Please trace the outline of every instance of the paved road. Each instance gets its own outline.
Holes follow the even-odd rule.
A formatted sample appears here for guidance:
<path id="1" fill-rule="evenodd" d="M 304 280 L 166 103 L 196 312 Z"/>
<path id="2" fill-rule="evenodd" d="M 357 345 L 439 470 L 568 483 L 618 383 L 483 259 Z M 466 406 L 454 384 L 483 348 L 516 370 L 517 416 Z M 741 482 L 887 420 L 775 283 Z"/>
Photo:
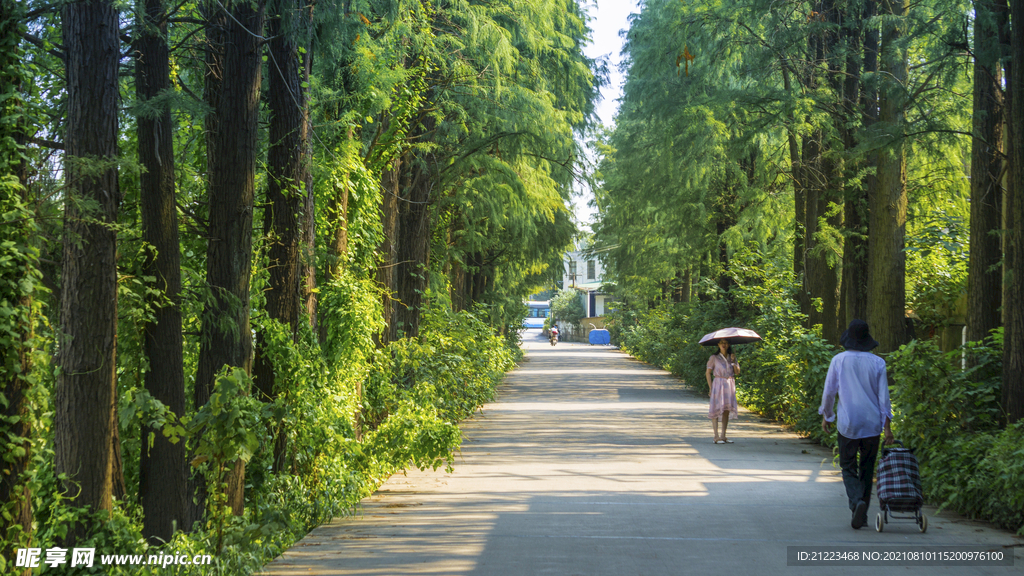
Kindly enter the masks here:
<path id="1" fill-rule="evenodd" d="M 561 343 L 553 349 L 532 330 L 526 340 L 527 358 L 520 368 L 510 373 L 496 400 L 463 425 L 465 441 L 454 473 L 414 471 L 393 477 L 355 515 L 318 528 L 264 570 L 269 575 L 616 575 L 737 574 L 852 573 L 869 574 L 1024 574 L 1024 539 L 944 513 L 931 519 L 928 533 L 921 534 L 913 523 L 890 523 L 881 535 L 871 528 L 851 529 L 839 474 L 832 466 L 831 453 L 745 411 L 730 428 L 731 445 L 713 445 L 705 400 L 682 389 L 673 377 L 609 348 Z M 911 545 L 982 544 L 1015 556 L 1014 567 L 787 567 L 787 546 Z"/>

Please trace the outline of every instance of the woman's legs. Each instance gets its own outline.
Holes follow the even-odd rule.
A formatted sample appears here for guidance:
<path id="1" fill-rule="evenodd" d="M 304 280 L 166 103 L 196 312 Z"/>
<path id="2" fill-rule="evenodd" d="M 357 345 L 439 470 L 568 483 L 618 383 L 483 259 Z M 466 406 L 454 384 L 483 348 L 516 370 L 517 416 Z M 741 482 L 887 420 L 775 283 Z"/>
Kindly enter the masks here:
<path id="1" fill-rule="evenodd" d="M 718 417 L 715 417 L 711 419 L 711 421 L 714 433 L 714 441 L 717 443 L 720 438 L 719 439 L 718 428 Z"/>
<path id="2" fill-rule="evenodd" d="M 722 415 L 722 432 L 721 439 L 726 441 L 727 437 L 726 431 L 728 425 L 729 415 L 729 411 L 725 410 Z"/>

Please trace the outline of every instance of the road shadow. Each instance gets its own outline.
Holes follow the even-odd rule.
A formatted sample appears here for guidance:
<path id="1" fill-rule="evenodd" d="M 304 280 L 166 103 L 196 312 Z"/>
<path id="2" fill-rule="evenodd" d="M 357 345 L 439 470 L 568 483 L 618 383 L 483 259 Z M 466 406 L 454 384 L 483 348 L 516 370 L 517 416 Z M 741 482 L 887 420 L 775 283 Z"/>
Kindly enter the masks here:
<path id="1" fill-rule="evenodd" d="M 461 425 L 465 439 L 453 473 L 412 471 L 392 477 L 376 494 L 365 500 L 359 514 L 318 528 L 266 570 L 266 574 L 474 574 L 478 575 L 581 574 L 684 574 L 734 569 L 762 574 L 789 573 L 800 568 L 786 566 L 787 546 L 874 544 L 1014 544 L 1010 534 L 963 521 L 935 521 L 924 535 L 912 524 L 890 524 L 884 533 L 851 529 L 842 486 L 829 451 L 800 439 L 775 424 L 743 410 L 728 429 L 734 444 L 712 444 L 706 400 L 688 391 L 672 376 L 609 349 L 558 346 L 553 350 L 530 351 L 527 362 L 509 374 L 495 401 Z M 1011 574 L 1014 568 L 957 568 L 894 568 L 917 573 Z M 874 572 L 879 568 L 824 567 L 814 573 Z"/>

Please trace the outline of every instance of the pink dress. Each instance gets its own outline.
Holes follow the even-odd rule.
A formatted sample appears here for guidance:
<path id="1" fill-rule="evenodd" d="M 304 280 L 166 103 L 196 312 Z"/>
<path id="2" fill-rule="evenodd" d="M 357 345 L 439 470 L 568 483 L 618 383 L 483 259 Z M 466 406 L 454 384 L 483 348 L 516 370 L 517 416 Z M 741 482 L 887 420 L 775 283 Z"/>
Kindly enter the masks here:
<path id="1" fill-rule="evenodd" d="M 727 409 L 732 417 L 738 415 L 738 407 L 736 396 L 734 373 L 733 367 L 718 353 L 709 358 L 706 369 L 713 369 L 713 380 L 711 385 L 710 396 L 709 419 L 718 418 Z"/>

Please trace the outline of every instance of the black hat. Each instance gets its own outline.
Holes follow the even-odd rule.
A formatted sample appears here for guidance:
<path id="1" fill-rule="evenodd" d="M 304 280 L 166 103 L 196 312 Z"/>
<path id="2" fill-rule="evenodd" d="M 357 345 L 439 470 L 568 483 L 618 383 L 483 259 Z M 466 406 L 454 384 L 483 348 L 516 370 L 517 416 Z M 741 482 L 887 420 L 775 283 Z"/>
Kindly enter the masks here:
<path id="1" fill-rule="evenodd" d="M 848 327 L 841 336 L 840 342 L 846 349 L 851 350 L 869 352 L 880 344 L 871 337 L 868 324 L 864 320 L 855 319 L 850 322 Z"/>

